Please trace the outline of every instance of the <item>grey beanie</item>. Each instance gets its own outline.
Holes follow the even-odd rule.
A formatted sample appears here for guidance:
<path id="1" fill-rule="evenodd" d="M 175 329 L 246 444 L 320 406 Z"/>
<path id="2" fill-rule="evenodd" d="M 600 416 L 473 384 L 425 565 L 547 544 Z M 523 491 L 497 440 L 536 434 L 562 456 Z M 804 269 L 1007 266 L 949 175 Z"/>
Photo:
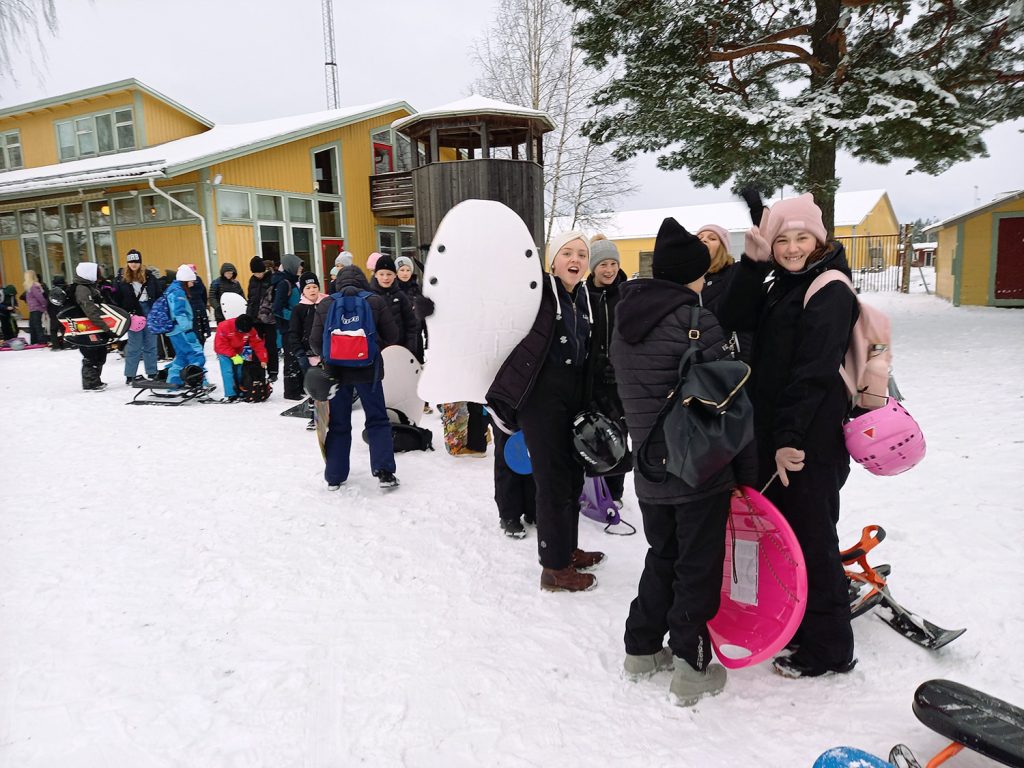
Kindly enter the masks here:
<path id="1" fill-rule="evenodd" d="M 611 259 L 621 265 L 620 256 L 616 246 L 612 241 L 605 239 L 596 240 L 590 244 L 590 259 L 589 263 L 590 271 L 593 272 L 598 264 L 604 260 Z"/>

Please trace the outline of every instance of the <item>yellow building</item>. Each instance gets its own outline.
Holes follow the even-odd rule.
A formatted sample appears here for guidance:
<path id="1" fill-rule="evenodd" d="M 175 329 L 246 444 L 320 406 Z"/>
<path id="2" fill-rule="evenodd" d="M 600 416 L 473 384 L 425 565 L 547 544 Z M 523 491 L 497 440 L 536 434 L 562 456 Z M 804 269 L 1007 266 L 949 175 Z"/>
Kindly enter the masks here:
<path id="1" fill-rule="evenodd" d="M 637 273 L 649 277 L 650 263 L 657 231 L 665 218 L 672 217 L 692 233 L 705 224 L 716 224 L 728 230 L 731 236 L 730 251 L 737 259 L 742 252 L 744 232 L 752 225 L 746 204 L 738 200 L 721 203 L 626 211 L 611 214 L 597 229 L 617 244 L 623 270 L 630 275 Z M 840 192 L 836 195 L 834 225 L 835 237 L 844 242 L 852 269 L 879 269 L 897 264 L 899 259 L 898 243 L 900 230 L 898 221 L 886 191 L 880 190 Z M 558 220 L 554 231 L 572 228 L 566 220 Z"/>
<path id="2" fill-rule="evenodd" d="M 0 283 L 21 286 L 24 269 L 34 269 L 47 284 L 57 275 L 72 276 L 79 261 L 97 261 L 112 275 L 122 266 L 128 249 L 141 251 L 145 265 L 165 270 L 193 262 L 208 285 L 225 261 L 234 264 L 245 286 L 251 257 L 294 253 L 323 279 L 342 248 L 364 259 L 371 251 L 417 253 L 413 221 L 396 208 L 371 202 L 372 176 L 410 168 L 411 143 L 391 130 L 391 122 L 416 112 L 404 101 L 389 101 L 246 124 L 216 125 L 137 80 L 131 79 L 0 110 Z"/>
<path id="3" fill-rule="evenodd" d="M 935 252 L 936 294 L 956 305 L 1007 306 L 1024 306 L 1024 189 L 999 196 L 988 203 L 926 228 L 924 232 L 939 243 Z"/>

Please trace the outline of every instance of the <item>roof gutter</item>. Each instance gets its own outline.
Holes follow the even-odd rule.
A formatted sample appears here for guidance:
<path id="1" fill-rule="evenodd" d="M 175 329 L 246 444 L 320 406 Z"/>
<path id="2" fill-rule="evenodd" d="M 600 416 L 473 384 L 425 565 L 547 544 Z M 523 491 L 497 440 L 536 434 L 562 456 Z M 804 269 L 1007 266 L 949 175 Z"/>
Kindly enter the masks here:
<path id="1" fill-rule="evenodd" d="M 153 192 L 168 200 L 171 205 L 178 207 L 199 220 L 201 228 L 201 235 L 204 252 L 204 260 L 207 268 L 209 280 L 212 280 L 214 272 L 207 237 L 207 226 L 206 219 L 200 214 L 166 193 L 155 186 L 153 178 L 148 178 L 148 185 Z"/>

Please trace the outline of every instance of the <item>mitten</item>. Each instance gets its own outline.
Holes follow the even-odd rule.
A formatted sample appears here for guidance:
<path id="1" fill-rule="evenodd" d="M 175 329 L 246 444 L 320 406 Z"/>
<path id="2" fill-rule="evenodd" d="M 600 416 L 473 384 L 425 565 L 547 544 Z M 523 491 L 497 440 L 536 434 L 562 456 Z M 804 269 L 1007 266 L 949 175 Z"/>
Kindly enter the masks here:
<path id="1" fill-rule="evenodd" d="M 759 262 L 768 262 L 771 258 L 771 249 L 770 245 L 761 234 L 757 226 L 753 226 L 745 233 L 745 254 L 749 259 Z"/>
<path id="2" fill-rule="evenodd" d="M 244 361 L 241 355 L 237 354 L 230 358 L 234 365 L 241 365 Z"/>

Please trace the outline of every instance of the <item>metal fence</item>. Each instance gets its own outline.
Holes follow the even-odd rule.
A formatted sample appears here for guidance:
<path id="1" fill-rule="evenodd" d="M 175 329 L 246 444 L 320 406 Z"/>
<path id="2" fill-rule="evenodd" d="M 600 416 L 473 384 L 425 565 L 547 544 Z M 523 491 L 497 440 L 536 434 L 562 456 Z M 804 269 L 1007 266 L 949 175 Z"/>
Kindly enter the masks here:
<path id="1" fill-rule="evenodd" d="M 900 234 L 891 235 L 846 237 L 836 238 L 843 244 L 852 273 L 854 286 L 861 292 L 897 292 L 901 290 L 903 254 L 903 249 Z"/>

